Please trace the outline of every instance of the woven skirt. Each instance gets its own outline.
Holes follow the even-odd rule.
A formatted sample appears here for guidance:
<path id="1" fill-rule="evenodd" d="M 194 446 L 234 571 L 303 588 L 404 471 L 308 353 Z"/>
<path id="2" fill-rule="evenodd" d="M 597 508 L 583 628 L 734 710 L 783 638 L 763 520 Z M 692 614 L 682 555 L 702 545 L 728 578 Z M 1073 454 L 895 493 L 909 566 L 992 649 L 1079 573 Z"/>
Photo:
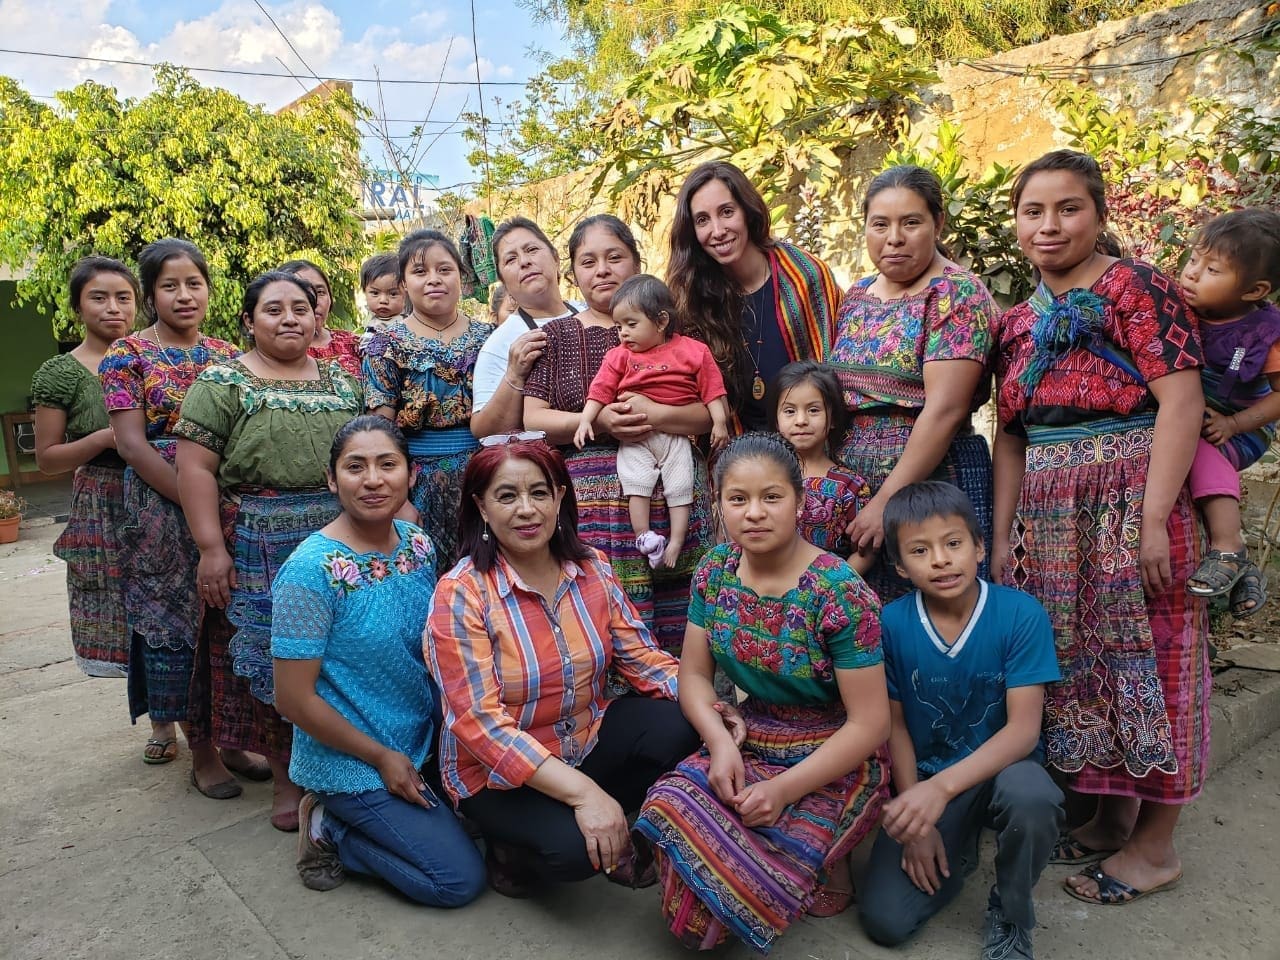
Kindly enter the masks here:
<path id="1" fill-rule="evenodd" d="M 120 467 L 84 465 L 74 472 L 69 521 L 53 547 L 54 554 L 66 563 L 71 632 L 75 662 L 85 674 L 92 677 L 122 677 L 126 675 L 130 656 L 130 633 L 126 616 L 124 580 L 120 560 L 120 531 L 126 517 L 124 507 L 124 470 Z"/>
<path id="2" fill-rule="evenodd" d="M 241 492 L 236 499 L 235 524 L 229 546 L 234 562 L 237 582 L 227 610 L 227 619 L 237 629 L 229 644 L 234 673 L 248 681 L 253 695 L 266 704 L 274 704 L 274 681 L 271 651 L 272 584 L 282 564 L 303 540 L 335 519 L 340 511 L 334 496 L 328 490 L 286 491 L 259 489 L 252 492 Z"/>
<path id="3" fill-rule="evenodd" d="M 132 635 L 128 685 L 131 718 L 149 714 L 152 722 L 189 720 L 188 693 L 203 610 L 195 582 L 199 555 L 180 506 L 163 497 L 129 468 L 124 473 L 124 521 L 120 527 L 120 562 L 124 575 L 126 614 Z"/>
<path id="4" fill-rule="evenodd" d="M 1209 675 L 1206 604 L 1187 595 L 1184 583 L 1198 566 L 1200 549 L 1190 495 L 1184 485 L 1167 521 L 1173 586 L 1157 597 L 1144 596 L 1139 565 L 1142 508 L 1153 434 L 1152 419 L 1136 417 L 1063 428 L 1031 428 L 1023 482 L 1011 542 L 1007 581 L 1039 599 L 1053 624 L 1062 681 L 1046 687 L 1045 729 L 1048 763 L 1067 774 L 1069 786 L 1080 792 L 1135 797 L 1159 803 L 1190 803 L 1202 790 L 1209 745 Z"/>
<path id="5" fill-rule="evenodd" d="M 825 786 L 786 808 L 773 827 L 746 828 L 734 810 L 721 802 L 708 782 L 710 758 L 705 748 L 659 779 L 649 791 L 635 828 L 655 846 L 660 877 L 663 913 L 673 933 L 687 948 L 710 949 L 732 934 L 760 952 L 768 952 L 778 936 L 810 906 L 830 866 L 846 855 L 874 829 L 889 788 L 889 762 L 883 748 L 849 774 Z M 740 706 L 749 730 L 742 750 L 747 785 L 774 777 L 808 757 L 846 721 L 844 707 L 777 707 L 749 699 Z"/>
<path id="6" fill-rule="evenodd" d="M 692 573 L 711 544 L 707 467 L 700 455 L 694 457 L 694 500 L 691 505 L 688 533 L 675 569 L 653 570 L 635 547 L 636 536 L 631 524 L 627 497 L 622 494 L 616 467 L 616 447 L 600 445 L 566 453 L 565 457 L 578 505 L 578 533 L 584 543 L 605 553 L 622 587 L 654 634 L 659 646 L 678 657 L 681 649 L 688 615 L 689 592 Z M 669 515 L 659 487 L 652 498 L 650 514 L 651 530 L 667 537 L 670 532 Z"/>
<path id="7" fill-rule="evenodd" d="M 413 455 L 414 479 L 410 492 L 410 498 L 419 514 L 423 528 L 431 538 L 437 554 L 437 570 L 443 574 L 452 568 L 458 559 L 458 540 L 462 479 L 475 447 L 463 451 L 438 455 Z"/>
<path id="8" fill-rule="evenodd" d="M 914 425 L 914 417 L 906 415 L 859 414 L 852 417 L 846 441 L 837 458 L 852 471 L 864 479 L 874 496 L 901 459 Z M 992 461 L 985 437 L 965 432 L 954 438 L 943 461 L 928 479 L 945 481 L 956 485 L 967 494 L 977 515 L 988 556 L 991 548 L 992 507 Z M 892 565 L 886 562 L 882 551 L 865 577 L 884 605 L 914 589 L 909 581 L 898 576 Z M 978 576 L 989 577 L 989 566 L 985 558 L 979 566 Z"/>

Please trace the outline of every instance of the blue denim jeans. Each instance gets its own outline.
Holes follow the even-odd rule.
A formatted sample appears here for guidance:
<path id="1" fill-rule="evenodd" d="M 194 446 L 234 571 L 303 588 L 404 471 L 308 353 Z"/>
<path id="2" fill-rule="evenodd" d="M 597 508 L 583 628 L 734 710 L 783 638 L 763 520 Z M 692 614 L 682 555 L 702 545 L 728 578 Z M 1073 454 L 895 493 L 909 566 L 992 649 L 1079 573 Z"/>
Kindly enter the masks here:
<path id="1" fill-rule="evenodd" d="M 343 868 L 353 873 L 379 877 L 416 902 L 438 907 L 457 907 L 469 903 L 483 891 L 486 882 L 483 861 L 473 841 L 466 834 L 451 809 L 428 790 L 427 794 L 435 806 L 425 810 L 382 789 L 355 794 L 322 794 L 324 837 L 335 845 Z"/>

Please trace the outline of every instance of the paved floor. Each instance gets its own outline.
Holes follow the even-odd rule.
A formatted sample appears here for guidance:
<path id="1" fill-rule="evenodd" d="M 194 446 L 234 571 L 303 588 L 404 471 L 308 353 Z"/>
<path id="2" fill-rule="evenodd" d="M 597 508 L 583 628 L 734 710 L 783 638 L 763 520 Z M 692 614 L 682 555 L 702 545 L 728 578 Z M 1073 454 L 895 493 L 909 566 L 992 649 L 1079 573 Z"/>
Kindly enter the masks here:
<path id="1" fill-rule="evenodd" d="M 687 957 L 661 925 L 656 890 L 626 891 L 601 880 L 552 890 L 534 901 L 510 901 L 490 893 L 463 910 L 450 912 L 415 907 L 377 884 L 355 881 L 324 895 L 302 889 L 291 867 L 295 841 L 268 826 L 270 786 L 249 784 L 238 800 L 220 802 L 203 799 L 187 784 L 187 753 L 169 767 L 145 767 L 139 760 L 145 728 L 128 726 L 123 681 L 87 680 L 70 663 L 62 566 L 49 551 L 59 527 L 49 523 L 24 530 L 22 541 L 0 548 L 0 866 L 0 959 L 89 958 L 96 960 L 259 958 L 441 958 L 578 960 Z M 1040 885 L 1039 960 L 1091 957 L 1280 958 L 1280 916 L 1275 907 L 1280 880 L 1280 744 L 1277 734 L 1222 771 L 1184 819 L 1179 835 L 1187 878 L 1179 888 L 1130 907 L 1092 908 L 1067 897 L 1057 885 L 1066 868 L 1051 868 Z M 893 957 L 939 960 L 977 956 L 988 871 L 974 876 L 961 899 L 936 919 L 916 943 L 897 952 L 875 949 L 861 934 L 853 916 L 802 921 L 786 934 L 771 955 L 779 960 L 857 960 Z M 745 960 L 751 952 L 737 945 L 716 954 Z"/>

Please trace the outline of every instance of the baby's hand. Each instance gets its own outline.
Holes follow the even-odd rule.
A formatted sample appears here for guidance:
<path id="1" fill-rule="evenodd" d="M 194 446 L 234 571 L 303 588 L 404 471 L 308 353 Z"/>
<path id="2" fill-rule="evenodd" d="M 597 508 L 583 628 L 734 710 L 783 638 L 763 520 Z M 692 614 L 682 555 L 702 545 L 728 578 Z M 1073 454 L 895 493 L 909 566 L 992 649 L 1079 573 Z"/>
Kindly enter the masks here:
<path id="1" fill-rule="evenodd" d="M 729 442 L 729 436 L 728 429 L 726 424 L 714 424 L 710 435 L 711 447 L 711 452 L 716 453 Z"/>
<path id="2" fill-rule="evenodd" d="M 579 450 L 584 447 L 586 439 L 590 439 L 594 441 L 595 437 L 591 424 L 584 421 L 579 424 L 574 436 L 574 444 Z"/>
<path id="3" fill-rule="evenodd" d="M 1234 417 L 1222 414 L 1214 410 L 1206 409 L 1202 432 L 1202 437 L 1215 446 L 1220 446 L 1224 444 L 1239 432 Z"/>

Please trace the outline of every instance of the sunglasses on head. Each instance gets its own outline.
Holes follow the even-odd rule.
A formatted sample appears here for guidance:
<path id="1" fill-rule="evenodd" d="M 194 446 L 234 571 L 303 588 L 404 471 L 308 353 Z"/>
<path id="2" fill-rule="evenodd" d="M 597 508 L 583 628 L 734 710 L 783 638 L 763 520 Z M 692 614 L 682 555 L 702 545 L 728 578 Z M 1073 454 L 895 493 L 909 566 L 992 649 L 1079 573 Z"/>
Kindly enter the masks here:
<path id="1" fill-rule="evenodd" d="M 545 441 L 547 435 L 545 431 L 539 430 L 527 430 L 518 432 L 489 435 L 479 439 L 478 443 L 482 447 L 490 447 L 506 445 L 515 443 Z"/>

